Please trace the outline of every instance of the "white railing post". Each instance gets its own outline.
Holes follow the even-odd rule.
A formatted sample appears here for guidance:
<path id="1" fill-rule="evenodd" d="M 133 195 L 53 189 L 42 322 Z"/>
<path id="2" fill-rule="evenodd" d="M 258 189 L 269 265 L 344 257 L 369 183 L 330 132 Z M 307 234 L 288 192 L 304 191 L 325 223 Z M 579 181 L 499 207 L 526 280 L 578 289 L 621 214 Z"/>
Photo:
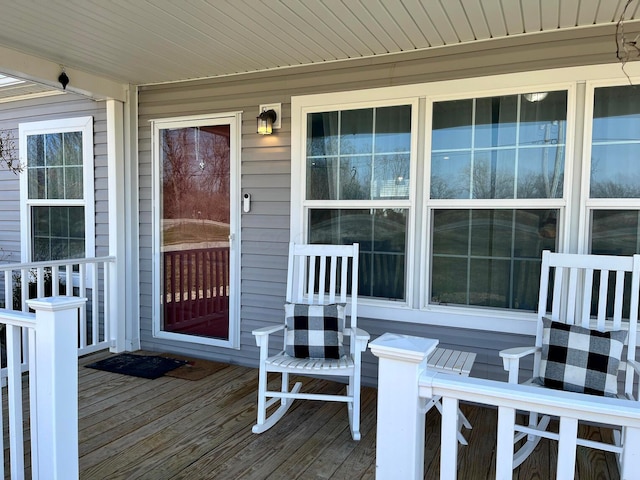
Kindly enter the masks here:
<path id="1" fill-rule="evenodd" d="M 386 333 L 368 344 L 372 352 L 379 360 L 377 422 L 376 473 L 377 480 L 390 480 L 401 479 L 412 480 L 423 479 L 425 427 L 424 401 L 419 398 L 418 379 L 426 367 L 427 356 L 437 347 L 438 340 Z"/>
<path id="2" fill-rule="evenodd" d="M 31 365 L 31 374 L 35 380 L 35 402 L 32 398 L 32 408 L 35 408 L 35 426 L 32 419 L 32 443 L 36 443 L 37 458 L 32 459 L 33 478 L 72 479 L 79 477 L 78 437 L 78 389 L 77 366 L 78 311 L 86 302 L 86 298 L 70 297 L 51 297 L 28 300 L 28 306 L 36 311 L 35 365 Z"/>

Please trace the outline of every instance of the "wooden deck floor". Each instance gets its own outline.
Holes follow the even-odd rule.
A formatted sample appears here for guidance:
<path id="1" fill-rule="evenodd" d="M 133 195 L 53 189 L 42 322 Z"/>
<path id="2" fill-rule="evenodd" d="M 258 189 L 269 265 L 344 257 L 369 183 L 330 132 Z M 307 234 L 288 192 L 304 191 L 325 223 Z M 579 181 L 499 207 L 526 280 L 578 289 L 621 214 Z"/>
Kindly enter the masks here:
<path id="1" fill-rule="evenodd" d="M 345 404 L 308 401 L 295 402 L 288 414 L 272 429 L 260 435 L 250 432 L 255 419 L 257 370 L 236 366 L 229 366 L 202 380 L 192 381 L 167 377 L 149 380 L 83 368 L 85 364 L 108 355 L 103 353 L 79 359 L 79 408 L 80 467 L 82 479 L 153 479 L 375 479 L 375 455 L 376 389 L 363 388 L 362 441 L 351 441 Z M 470 445 L 459 449 L 459 479 L 489 479 L 495 476 L 495 450 L 496 410 L 462 405 L 474 429 L 465 433 Z M 515 479 L 554 479 L 557 450 L 554 443 L 543 440 L 534 455 L 513 474 Z M 612 456 L 579 447 L 576 479 L 617 479 L 618 471 Z M 425 455 L 425 479 L 437 479 L 439 474 L 439 442 L 440 418 L 434 408 L 427 416 L 427 443 Z M 309 390 L 338 389 L 339 385 L 320 380 L 311 380 L 307 384 Z M 594 430 L 593 435 L 600 435 L 600 430 Z"/>

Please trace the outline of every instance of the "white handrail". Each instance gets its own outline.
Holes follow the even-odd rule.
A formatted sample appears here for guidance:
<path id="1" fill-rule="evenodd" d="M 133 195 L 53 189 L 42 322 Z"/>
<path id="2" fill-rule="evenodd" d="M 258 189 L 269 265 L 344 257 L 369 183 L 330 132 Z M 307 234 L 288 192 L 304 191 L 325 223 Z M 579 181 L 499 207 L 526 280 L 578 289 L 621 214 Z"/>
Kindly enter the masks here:
<path id="1" fill-rule="evenodd" d="M 634 401 L 541 388 L 535 386 L 456 376 L 427 371 L 422 373 L 419 380 L 419 396 L 426 399 L 436 395 L 443 397 L 443 425 L 441 437 L 441 451 L 457 452 L 456 425 L 458 404 L 460 400 L 498 407 L 498 432 L 496 458 L 496 479 L 512 478 L 513 462 L 513 441 L 516 410 L 533 411 L 543 415 L 559 416 L 560 426 L 556 479 L 572 478 L 575 469 L 576 447 L 578 442 L 577 421 L 581 420 L 625 427 L 623 431 L 623 445 L 631 446 L 622 450 L 621 479 L 632 478 L 640 467 L 640 452 L 637 447 L 640 436 L 640 404 Z M 450 454 L 449 458 L 441 457 L 441 479 L 456 479 L 457 457 Z"/>
<path id="2" fill-rule="evenodd" d="M 112 256 L 9 264 L 0 265 L 0 283 L 4 283 L 4 289 L 0 288 L 0 304 L 4 303 L 4 308 L 10 310 L 14 309 L 28 312 L 27 301 L 31 296 L 42 297 L 60 295 L 60 287 L 65 286 L 65 296 L 88 298 L 87 304 L 82 306 L 79 316 L 79 332 L 77 350 L 79 356 L 108 348 L 122 350 L 121 346 L 116 345 L 117 319 L 111 318 L 111 313 L 117 311 L 115 306 L 119 300 L 113 296 L 111 282 L 116 258 Z M 45 291 L 45 284 L 50 285 L 50 291 Z M 26 337 L 23 341 L 23 348 L 27 348 Z M 36 290 L 30 292 L 30 287 Z"/>
<path id="3" fill-rule="evenodd" d="M 434 396 L 442 396 L 441 458 L 440 479 L 454 480 L 457 476 L 458 428 L 458 405 L 460 400 L 498 407 L 498 424 L 496 466 L 496 479 L 512 479 L 514 423 L 516 410 L 531 411 L 560 417 L 557 474 L 558 479 L 573 478 L 576 454 L 578 419 L 623 427 L 623 446 L 620 465 L 622 479 L 634 478 L 640 468 L 640 405 L 634 401 L 581 394 L 428 371 L 427 360 L 430 349 L 437 345 L 437 340 L 387 333 L 370 343 L 371 352 L 379 358 L 376 480 L 402 478 L 409 479 L 423 479 L 424 449 L 424 411 L 421 407 Z M 466 448 L 475 448 L 471 441 Z"/>

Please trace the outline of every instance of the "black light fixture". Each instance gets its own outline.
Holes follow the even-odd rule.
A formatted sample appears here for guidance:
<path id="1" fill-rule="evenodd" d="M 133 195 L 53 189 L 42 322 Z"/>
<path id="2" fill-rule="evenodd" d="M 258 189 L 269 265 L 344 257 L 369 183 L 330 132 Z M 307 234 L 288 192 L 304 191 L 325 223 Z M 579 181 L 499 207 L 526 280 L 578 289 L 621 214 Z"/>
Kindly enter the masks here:
<path id="1" fill-rule="evenodd" d="M 66 90 L 66 87 L 69 83 L 69 78 L 63 69 L 61 73 L 58 78 L 58 81 L 61 83 L 63 90 Z"/>
<path id="2" fill-rule="evenodd" d="M 273 109 L 268 109 L 262 111 L 257 117 L 257 133 L 261 135 L 268 135 L 272 134 L 273 125 L 277 118 L 277 112 Z"/>

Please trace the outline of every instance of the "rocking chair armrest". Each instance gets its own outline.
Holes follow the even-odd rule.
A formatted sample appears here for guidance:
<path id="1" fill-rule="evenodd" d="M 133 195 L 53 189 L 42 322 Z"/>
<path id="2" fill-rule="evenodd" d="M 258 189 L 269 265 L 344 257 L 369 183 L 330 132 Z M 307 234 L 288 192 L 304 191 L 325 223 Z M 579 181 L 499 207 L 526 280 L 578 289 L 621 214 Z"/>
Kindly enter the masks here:
<path id="1" fill-rule="evenodd" d="M 627 363 L 632 366 L 635 371 L 637 375 L 640 375 L 640 362 L 633 360 L 627 360 Z"/>
<path id="2" fill-rule="evenodd" d="M 257 346 L 261 346 L 262 341 L 263 343 L 264 341 L 266 346 L 268 343 L 268 336 L 271 334 L 284 329 L 284 324 L 281 325 L 277 325 L 264 327 L 253 330 L 252 333 L 255 337 Z"/>
<path id="3" fill-rule="evenodd" d="M 515 347 L 507 349 L 501 350 L 498 354 L 504 359 L 519 359 L 531 354 L 535 353 L 538 349 L 538 347 L 532 346 L 526 347 Z"/>
<path id="4" fill-rule="evenodd" d="M 508 373 L 508 379 L 509 383 L 518 383 L 518 379 L 520 359 L 531 354 L 535 353 L 541 349 L 535 346 L 531 346 L 529 347 L 514 347 L 500 351 L 499 354 L 503 360 L 503 367 Z"/>
<path id="5" fill-rule="evenodd" d="M 345 333 L 351 336 L 352 340 L 355 344 L 357 350 L 362 352 L 366 350 L 368 342 L 370 338 L 369 333 L 359 328 L 354 328 L 352 327 L 345 330 Z"/>

